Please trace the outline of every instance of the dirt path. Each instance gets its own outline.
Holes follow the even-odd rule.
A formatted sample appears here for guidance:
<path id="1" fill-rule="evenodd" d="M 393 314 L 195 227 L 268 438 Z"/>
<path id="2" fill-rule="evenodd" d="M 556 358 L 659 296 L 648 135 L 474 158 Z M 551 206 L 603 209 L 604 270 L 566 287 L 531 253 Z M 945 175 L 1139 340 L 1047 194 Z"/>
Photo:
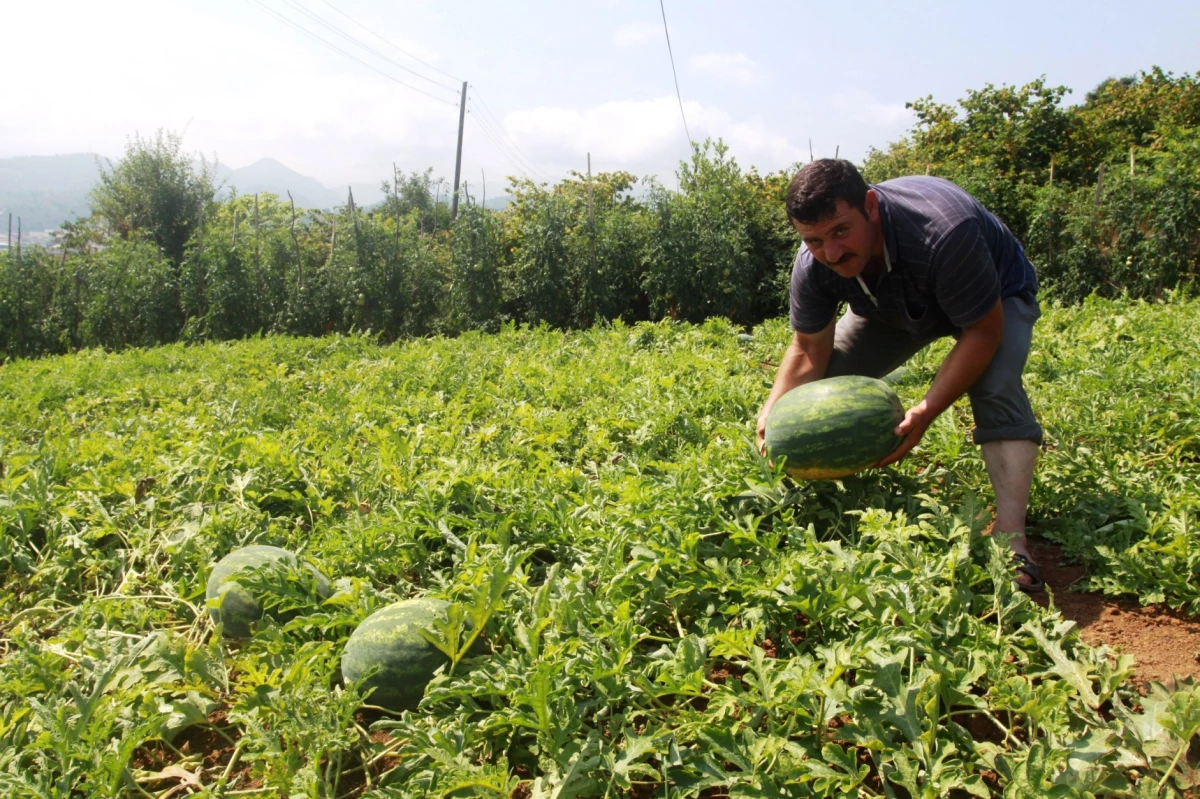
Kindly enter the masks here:
<path id="1" fill-rule="evenodd" d="M 1135 600 L 1115 600 L 1095 594 L 1073 592 L 1070 586 L 1085 574 L 1083 566 L 1061 566 L 1062 554 L 1058 546 L 1030 537 L 1031 551 L 1041 568 L 1043 578 L 1053 593 L 1055 603 L 1065 617 L 1076 621 L 1084 641 L 1093 646 L 1104 644 L 1135 657 L 1134 680 L 1141 683 L 1152 681 L 1167 683 L 1176 675 L 1200 678 L 1200 618 L 1191 618 L 1162 606 L 1141 607 Z M 1048 604 L 1048 595 L 1034 596 L 1040 604 Z"/>

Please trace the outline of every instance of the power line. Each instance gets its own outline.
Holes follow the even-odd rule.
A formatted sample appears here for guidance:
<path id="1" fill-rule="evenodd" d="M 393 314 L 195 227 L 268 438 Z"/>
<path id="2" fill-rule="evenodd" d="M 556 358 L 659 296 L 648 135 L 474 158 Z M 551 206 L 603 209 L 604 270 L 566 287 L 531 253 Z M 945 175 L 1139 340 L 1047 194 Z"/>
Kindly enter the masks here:
<path id="1" fill-rule="evenodd" d="M 532 161 L 516 143 L 512 138 L 508 136 L 504 130 L 503 125 L 490 110 L 476 86 L 472 85 L 470 88 L 474 91 L 475 97 L 482 106 L 485 112 L 491 119 L 504 137 L 512 146 L 524 159 L 528 163 L 532 164 Z"/>
<path id="2" fill-rule="evenodd" d="M 322 38 L 266 5 L 259 0 L 248 0 L 267 12 L 294 28 L 329 48 L 334 50 L 348 57 L 388 79 L 396 83 L 428 97 L 438 102 L 457 108 L 457 104 L 435 96 L 423 90 L 402 81 L 390 74 L 381 70 Z"/>
<path id="3" fill-rule="evenodd" d="M 292 0 L 282 0 L 287 4 L 318 24 L 381 59 L 413 75 L 438 87 L 457 94 L 458 89 L 441 83 L 417 72 L 365 44 L 360 40 L 349 35 L 317 15 L 311 12 L 301 4 Z"/>
<path id="4" fill-rule="evenodd" d="M 527 167 L 521 165 L 511 154 L 487 127 L 485 127 L 478 115 L 472 114 L 468 114 L 481 131 L 497 151 L 500 154 L 515 168 L 517 172 L 527 178 L 531 178 L 530 171 Z"/>
<path id="5" fill-rule="evenodd" d="M 665 7 L 662 0 L 660 0 L 660 7 L 664 24 L 664 28 L 674 79 L 681 115 L 685 129 L 690 145 L 694 146 L 687 124 L 680 92 L 677 75 L 670 43 L 669 34 L 665 12 Z"/>
<path id="6" fill-rule="evenodd" d="M 489 130 L 497 141 L 498 145 L 503 147 L 508 155 L 514 160 L 522 164 L 522 171 L 531 172 L 540 178 L 545 179 L 530 159 L 521 152 L 502 131 L 498 131 L 495 125 L 482 114 L 471 113 L 472 118 L 483 128 Z M 469 98 L 468 103 L 469 113 L 478 109 Z M 506 139 L 510 144 L 505 144 Z"/>
<path id="7" fill-rule="evenodd" d="M 480 130 L 489 141 L 493 147 L 500 154 L 515 168 L 516 172 L 528 179 L 530 177 L 527 170 L 519 164 L 513 160 L 511 156 L 505 151 L 494 136 L 490 133 L 479 123 L 478 119 L 474 119 L 475 124 L 478 125 Z"/>
<path id="8" fill-rule="evenodd" d="M 425 62 L 416 56 L 391 42 L 368 27 L 350 16 L 326 0 L 322 1 L 332 9 L 380 40 L 412 59 L 425 66 L 453 80 L 457 83 L 461 83 L 462 79 L 453 76 Z"/>

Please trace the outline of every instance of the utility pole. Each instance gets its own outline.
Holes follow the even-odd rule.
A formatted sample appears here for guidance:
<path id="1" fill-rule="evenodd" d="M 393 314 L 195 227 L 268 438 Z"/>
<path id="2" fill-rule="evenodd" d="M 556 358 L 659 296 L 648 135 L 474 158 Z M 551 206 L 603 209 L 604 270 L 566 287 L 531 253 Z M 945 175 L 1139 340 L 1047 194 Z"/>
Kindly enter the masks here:
<path id="1" fill-rule="evenodd" d="M 456 162 L 454 182 L 454 192 L 452 200 L 452 219 L 456 219 L 459 199 L 459 189 L 461 169 L 462 146 L 468 83 L 463 80 L 460 104 L 460 115 L 458 131 Z"/>

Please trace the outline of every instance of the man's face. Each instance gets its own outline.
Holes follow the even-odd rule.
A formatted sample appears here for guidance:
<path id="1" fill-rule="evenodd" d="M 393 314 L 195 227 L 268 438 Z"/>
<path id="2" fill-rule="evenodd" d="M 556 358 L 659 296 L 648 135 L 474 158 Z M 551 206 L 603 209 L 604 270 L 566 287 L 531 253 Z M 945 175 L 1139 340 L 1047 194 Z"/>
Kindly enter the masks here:
<path id="1" fill-rule="evenodd" d="M 834 213 L 811 224 L 802 224 L 793 220 L 793 225 L 816 260 L 828 267 L 844 278 L 854 278 L 862 273 L 873 255 L 882 253 L 882 238 L 879 222 L 878 201 L 872 189 L 867 191 L 865 214 L 842 200 L 837 201 Z"/>

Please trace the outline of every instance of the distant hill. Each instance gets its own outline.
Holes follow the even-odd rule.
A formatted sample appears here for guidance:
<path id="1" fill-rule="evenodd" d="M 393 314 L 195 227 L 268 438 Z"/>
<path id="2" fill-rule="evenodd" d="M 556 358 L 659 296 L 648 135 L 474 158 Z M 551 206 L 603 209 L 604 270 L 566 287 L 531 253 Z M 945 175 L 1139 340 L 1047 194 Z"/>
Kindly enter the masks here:
<path id="1" fill-rule="evenodd" d="M 372 205 L 384 199 L 379 184 L 350 184 L 346 187 L 328 188 L 314 178 L 302 174 L 271 158 L 263 158 L 245 167 L 231 170 L 222 166 L 218 170 L 217 179 L 224 184 L 223 196 L 227 196 L 232 189 L 242 196 L 266 192 L 273 193 L 286 200 L 289 189 L 297 206 L 304 208 L 330 208 L 346 204 L 348 199 L 347 188 L 353 188 L 356 205 L 362 207 Z"/>
<path id="2" fill-rule="evenodd" d="M 8 213 L 14 214 L 14 230 L 19 216 L 22 229 L 28 231 L 56 229 L 63 221 L 90 214 L 88 195 L 98 178 L 97 155 L 90 153 L 53 156 L 29 156 L 0 159 L 0 222 L 6 230 Z"/>
<path id="3" fill-rule="evenodd" d="M 26 156 L 0 159 L 0 231 L 0 235 L 6 235 L 7 215 L 13 213 L 15 231 L 16 217 L 20 217 L 22 229 L 28 231 L 57 229 L 63 221 L 90 214 L 89 194 L 99 178 L 98 155 L 91 153 L 51 156 Z M 302 174 L 273 159 L 263 158 L 246 167 L 234 169 L 219 165 L 215 175 L 225 197 L 234 189 L 241 195 L 269 192 L 286 199 L 289 189 L 298 208 L 330 208 L 347 203 L 346 187 L 327 188 L 314 178 Z M 356 204 L 365 207 L 383 200 L 378 184 L 352 184 Z"/>
<path id="4" fill-rule="evenodd" d="M 515 201 L 514 197 L 507 194 L 494 197 L 489 197 L 485 202 L 484 207 L 496 211 L 502 210 Z"/>

